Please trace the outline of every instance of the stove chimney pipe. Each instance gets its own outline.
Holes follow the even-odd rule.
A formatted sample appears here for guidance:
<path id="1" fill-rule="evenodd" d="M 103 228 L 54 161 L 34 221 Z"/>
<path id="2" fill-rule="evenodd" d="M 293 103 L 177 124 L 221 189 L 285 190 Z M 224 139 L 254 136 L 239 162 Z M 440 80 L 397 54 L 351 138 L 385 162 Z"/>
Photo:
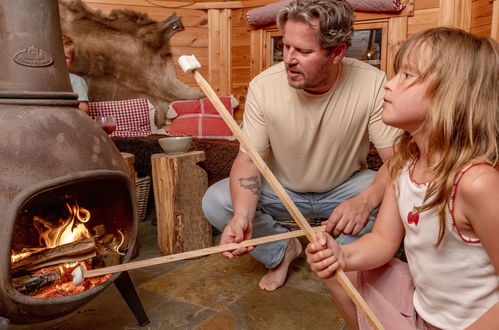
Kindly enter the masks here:
<path id="1" fill-rule="evenodd" d="M 56 99 L 76 100 L 77 96 L 72 91 L 64 55 L 60 25 L 58 4 L 58 0 L 0 0 L 0 38 L 2 46 L 0 50 L 0 66 L 3 72 L 0 77 L 0 102 L 6 101 L 1 99 L 17 99 L 16 103 L 22 102 L 18 99 Z"/>

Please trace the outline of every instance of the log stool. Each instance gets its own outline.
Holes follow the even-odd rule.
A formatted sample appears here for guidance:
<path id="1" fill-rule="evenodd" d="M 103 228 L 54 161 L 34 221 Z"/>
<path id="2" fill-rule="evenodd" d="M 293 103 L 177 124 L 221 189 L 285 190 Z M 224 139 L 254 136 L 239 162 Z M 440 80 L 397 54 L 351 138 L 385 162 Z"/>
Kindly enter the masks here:
<path id="1" fill-rule="evenodd" d="M 187 153 L 177 154 L 153 154 L 151 157 L 153 185 L 157 220 L 158 246 L 162 255 L 167 255 L 210 247 L 212 245 L 211 226 L 204 216 L 201 206 L 201 200 L 208 186 L 207 173 L 196 164 L 205 159 L 205 153 L 201 151 L 192 151 Z"/>

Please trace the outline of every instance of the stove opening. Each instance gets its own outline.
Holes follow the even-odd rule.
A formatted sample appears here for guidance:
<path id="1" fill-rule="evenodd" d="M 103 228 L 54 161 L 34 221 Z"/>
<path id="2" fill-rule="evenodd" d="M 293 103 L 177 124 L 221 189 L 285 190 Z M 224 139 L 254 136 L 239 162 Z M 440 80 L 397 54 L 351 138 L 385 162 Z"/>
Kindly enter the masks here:
<path id="1" fill-rule="evenodd" d="M 120 176 L 73 182 L 41 191 L 28 198 L 19 209 L 14 226 L 11 250 L 11 274 L 13 287 L 22 294 L 37 298 L 49 298 L 73 295 L 94 288 L 107 280 L 112 275 L 88 278 L 79 286 L 74 286 L 71 271 L 81 265 L 87 270 L 120 264 L 133 243 L 133 228 L 134 210 L 127 182 Z"/>

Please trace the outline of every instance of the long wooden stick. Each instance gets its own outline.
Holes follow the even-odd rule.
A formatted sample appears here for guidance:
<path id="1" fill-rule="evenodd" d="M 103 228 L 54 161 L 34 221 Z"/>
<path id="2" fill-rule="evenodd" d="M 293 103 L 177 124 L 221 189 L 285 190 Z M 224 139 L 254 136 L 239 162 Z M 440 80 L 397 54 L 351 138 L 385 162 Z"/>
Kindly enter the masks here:
<path id="1" fill-rule="evenodd" d="M 201 89 L 214 106 L 237 139 L 245 149 L 256 166 L 282 202 L 294 220 L 304 232 L 310 242 L 316 242 L 316 238 L 309 223 L 302 214 L 263 160 L 260 155 L 251 144 L 234 119 L 226 109 L 218 96 L 208 83 L 196 69 L 192 70 L 194 77 Z M 348 295 L 366 318 L 373 328 L 378 329 L 384 329 L 383 327 L 365 301 L 353 285 L 342 269 L 339 269 L 336 273 L 337 280 Z"/>
<path id="2" fill-rule="evenodd" d="M 158 257 L 122 264 L 86 271 L 82 274 L 85 278 L 98 276 L 150 266 L 199 257 L 222 252 L 234 250 L 243 247 L 258 245 L 296 237 L 304 236 L 305 234 L 303 230 L 294 231 L 273 235 L 248 240 L 238 243 L 234 243 L 216 246 L 177 254 Z M 315 232 L 320 231 L 324 231 L 325 226 L 319 226 L 312 229 Z"/>

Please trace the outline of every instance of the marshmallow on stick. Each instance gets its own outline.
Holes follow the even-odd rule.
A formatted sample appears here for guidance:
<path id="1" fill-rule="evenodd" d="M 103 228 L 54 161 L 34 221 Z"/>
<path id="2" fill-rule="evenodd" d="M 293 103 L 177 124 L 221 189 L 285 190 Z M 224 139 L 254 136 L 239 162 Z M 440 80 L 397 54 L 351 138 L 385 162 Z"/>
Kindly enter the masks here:
<path id="1" fill-rule="evenodd" d="M 263 160 L 260 155 L 251 144 L 234 119 L 224 106 L 213 89 L 198 71 L 201 66 L 194 55 L 189 56 L 183 55 L 177 61 L 185 73 L 193 73 L 195 79 L 201 89 L 219 113 L 234 135 L 246 151 L 256 166 L 282 202 L 290 214 L 311 242 L 315 242 L 316 238 L 312 228 L 279 182 Z M 383 327 L 370 308 L 341 268 L 336 272 L 336 278 L 347 294 L 366 318 L 372 327 L 376 329 L 383 329 Z"/>

